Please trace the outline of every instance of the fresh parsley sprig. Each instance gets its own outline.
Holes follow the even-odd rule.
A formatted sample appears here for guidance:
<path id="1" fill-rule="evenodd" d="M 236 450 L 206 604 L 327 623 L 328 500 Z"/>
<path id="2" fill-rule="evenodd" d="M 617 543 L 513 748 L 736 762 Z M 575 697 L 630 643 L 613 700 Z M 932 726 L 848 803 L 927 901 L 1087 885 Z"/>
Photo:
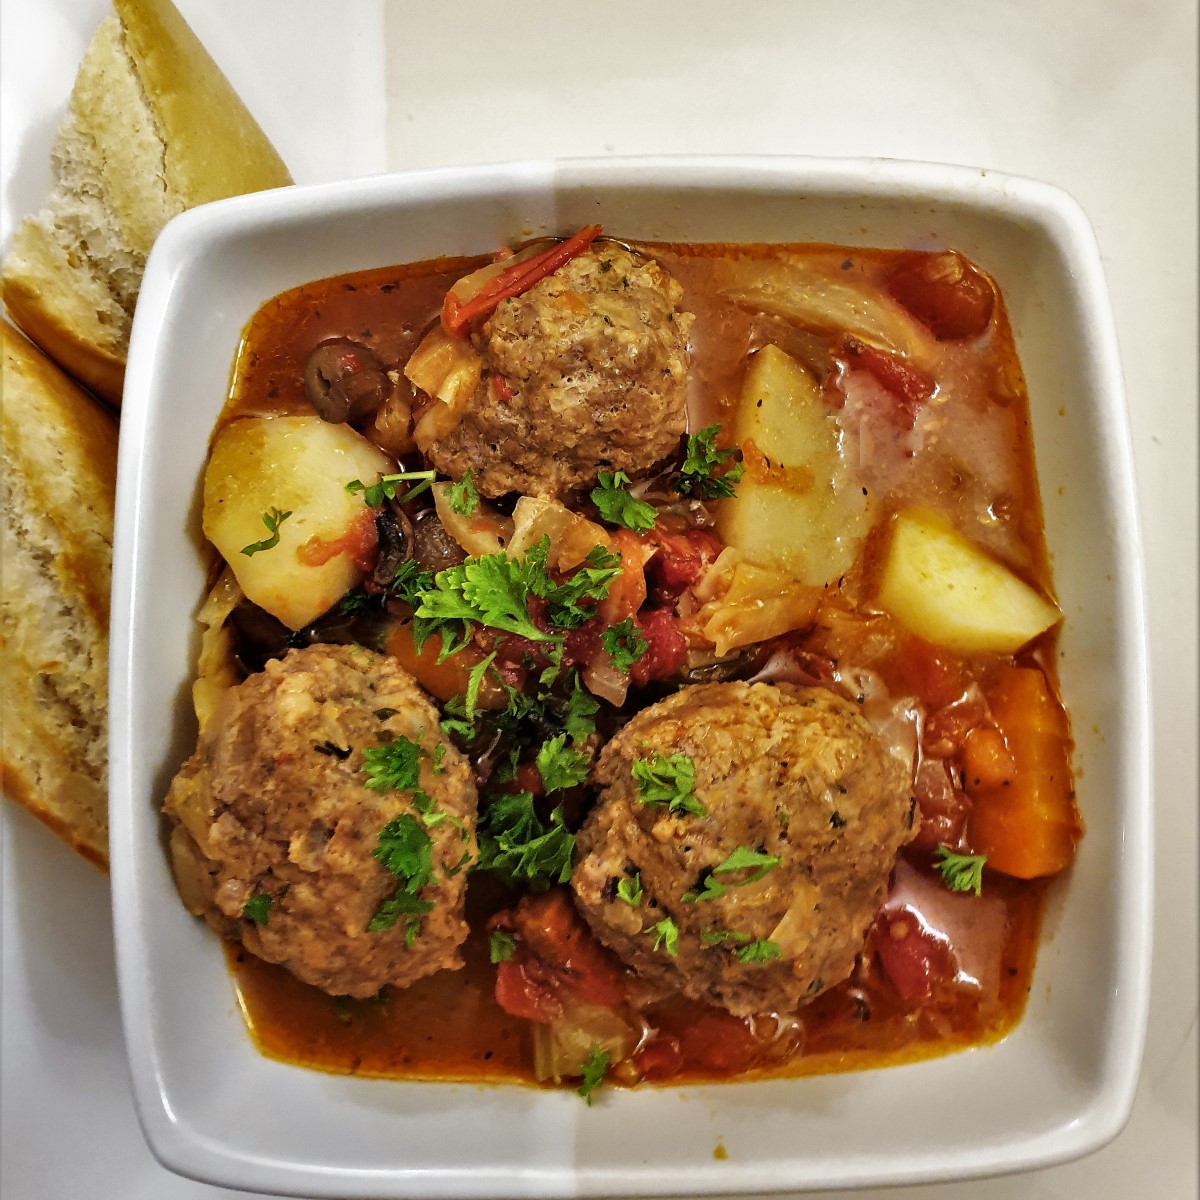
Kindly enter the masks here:
<path id="1" fill-rule="evenodd" d="M 616 897 L 631 907 L 639 907 L 643 897 L 643 892 L 640 873 L 636 871 L 631 875 L 623 876 L 618 882 L 616 890 Z"/>
<path id="2" fill-rule="evenodd" d="M 594 1046 L 587 1060 L 583 1065 L 581 1070 L 582 1082 L 576 1090 L 579 1095 L 584 1098 L 589 1106 L 593 1103 L 593 1093 L 602 1083 L 606 1075 L 610 1062 L 610 1053 L 598 1046 Z"/>
<path id="3" fill-rule="evenodd" d="M 616 670 L 626 672 L 644 656 L 650 644 L 637 628 L 632 617 L 628 617 L 601 633 L 601 643 Z"/>
<path id="4" fill-rule="evenodd" d="M 531 792 L 496 794 L 480 820 L 478 833 L 479 845 L 478 869 L 490 870 L 513 884 L 524 884 L 536 890 L 544 890 L 555 883 L 565 883 L 570 878 L 576 836 L 566 828 L 562 805 L 552 811 L 548 822 L 542 821 L 537 812 Z"/>
<path id="5" fill-rule="evenodd" d="M 473 482 L 472 473 L 469 469 L 460 481 L 451 483 L 446 487 L 446 499 L 452 511 L 461 516 L 470 516 L 476 509 L 480 501 L 479 494 Z"/>
<path id="6" fill-rule="evenodd" d="M 695 780 L 694 760 L 681 752 L 668 756 L 656 751 L 649 759 L 636 759 L 631 766 L 631 774 L 638 787 L 640 802 L 652 807 L 666 807 L 669 812 L 706 816 L 707 810 L 694 794 Z"/>
<path id="7" fill-rule="evenodd" d="M 675 490 L 684 495 L 708 499 L 728 498 L 734 495 L 734 486 L 744 475 L 745 468 L 740 462 L 729 465 L 737 456 L 737 449 L 717 449 L 716 439 L 721 429 L 720 424 L 714 424 L 687 438 L 685 459 L 678 478 L 674 484 Z"/>
<path id="8" fill-rule="evenodd" d="M 591 498 L 604 521 L 636 532 L 647 531 L 654 527 L 657 515 L 656 509 L 647 502 L 635 498 L 627 491 L 632 479 L 623 471 L 599 471 L 597 476 L 598 486 L 591 491 Z"/>
<path id="9" fill-rule="evenodd" d="M 498 930 L 489 933 L 489 958 L 491 963 L 496 964 L 506 961 L 514 955 L 516 948 L 516 940 L 511 934 Z"/>
<path id="10" fill-rule="evenodd" d="M 358 479 L 351 480 L 345 486 L 346 491 L 352 493 L 362 493 L 367 506 L 373 508 L 381 507 L 385 499 L 401 503 L 406 503 L 430 488 L 437 477 L 434 470 L 383 474 L 375 483 L 367 485 Z M 416 485 L 397 497 L 400 486 L 408 482 Z"/>
<path id="11" fill-rule="evenodd" d="M 536 753 L 536 766 L 547 794 L 575 787 L 585 782 L 589 774 L 590 762 L 587 755 L 566 745 L 567 734 L 563 733 L 544 743 Z"/>
<path id="12" fill-rule="evenodd" d="M 669 917 L 665 917 L 642 932 L 653 939 L 652 949 L 657 951 L 661 948 L 671 957 L 677 957 L 679 933 L 676 923 Z"/>
<path id="13" fill-rule="evenodd" d="M 271 549 L 278 545 L 280 540 L 279 530 L 283 523 L 293 515 L 292 510 L 282 511 L 272 506 L 268 511 L 262 514 L 261 519 L 269 533 L 268 537 L 258 542 L 252 543 L 242 548 L 240 553 L 246 556 L 252 556 L 257 553 Z"/>
<path id="14" fill-rule="evenodd" d="M 960 892 L 973 892 L 977 896 L 981 896 L 983 869 L 987 859 L 987 855 L 963 855 L 955 853 L 947 845 L 941 845 L 936 849 L 933 862 L 941 874 L 944 882 L 951 891 Z"/>
<path id="15" fill-rule="evenodd" d="M 781 858 L 745 847 L 737 847 L 724 861 L 702 874 L 699 890 L 686 892 L 681 898 L 684 902 L 692 903 L 720 898 L 731 888 L 741 887 L 756 882 L 781 864 Z M 741 878 L 736 880 L 728 878 L 717 880 L 718 875 L 727 876 L 741 872 L 748 872 Z"/>

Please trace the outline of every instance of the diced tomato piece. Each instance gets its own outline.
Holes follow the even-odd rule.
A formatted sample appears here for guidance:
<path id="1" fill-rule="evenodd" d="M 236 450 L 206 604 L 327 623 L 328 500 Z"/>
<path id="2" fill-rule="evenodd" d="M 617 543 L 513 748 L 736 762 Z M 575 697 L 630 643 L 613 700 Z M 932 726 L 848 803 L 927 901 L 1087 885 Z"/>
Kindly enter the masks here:
<path id="1" fill-rule="evenodd" d="M 755 1056 L 754 1039 L 746 1020 L 718 1010 L 711 1010 L 704 1013 L 680 1031 L 680 1049 L 686 1065 L 723 1071 L 743 1069 L 751 1064 Z"/>
<path id="2" fill-rule="evenodd" d="M 1039 669 L 1013 667 L 1002 672 L 986 689 L 995 724 L 1002 734 L 1013 764 L 1012 779 L 1001 778 L 997 786 L 977 789 L 968 832 L 973 851 L 987 855 L 989 867 L 1023 879 L 1053 874 L 1070 864 L 1083 828 L 1075 802 L 1070 765 L 1071 742 L 1066 715 Z"/>
<path id="3" fill-rule="evenodd" d="M 917 858 L 927 862 L 930 855 L 942 844 L 955 849 L 960 845 L 967 822 L 968 803 L 963 793 L 954 787 L 945 763 L 936 759 L 924 758 L 915 775 L 913 793 L 918 802 L 920 821 L 916 835 L 908 848 Z"/>
<path id="4" fill-rule="evenodd" d="M 948 944 L 927 929 L 912 910 L 906 907 L 895 911 L 881 911 L 872 927 L 871 942 L 884 972 L 902 998 L 910 1002 L 927 999 L 937 990 L 955 977 L 957 966 Z"/>
<path id="5" fill-rule="evenodd" d="M 498 964 L 495 991 L 495 997 L 499 1006 L 509 1014 L 539 1023 L 548 1023 L 562 1014 L 563 1008 L 551 982 L 544 978 L 535 978 L 537 959 L 518 954 Z"/>
<path id="6" fill-rule="evenodd" d="M 845 335 L 834 353 L 845 360 L 849 368 L 867 371 L 896 401 L 890 413 L 893 422 L 900 430 L 910 430 L 914 427 L 920 406 L 926 402 L 936 389 L 933 379 L 898 356 L 869 345 L 850 335 Z"/>
<path id="7" fill-rule="evenodd" d="M 987 711 L 986 702 L 978 689 L 973 689 L 962 698 L 928 715 L 923 733 L 922 744 L 926 754 L 936 757 L 947 758 L 960 752 L 971 733 L 986 719 Z"/>
<path id="8" fill-rule="evenodd" d="M 724 549 L 724 543 L 714 534 L 700 528 L 680 533 L 670 533 L 655 531 L 647 537 L 658 545 L 657 551 L 647 564 L 646 573 L 651 586 L 653 602 L 658 606 L 673 603 L 686 589 L 694 584 Z"/>
<path id="9" fill-rule="evenodd" d="M 914 253 L 905 257 L 890 275 L 887 287 L 892 296 L 942 341 L 978 337 L 988 328 L 995 305 L 995 291 L 990 281 L 959 254 L 951 252 L 932 254 Z"/>
<path id="10" fill-rule="evenodd" d="M 565 889 L 554 889 L 541 895 L 527 895 L 521 899 L 511 917 L 513 927 L 522 944 L 522 950 L 535 957 L 552 973 L 558 985 L 572 991 L 598 1005 L 614 1007 L 623 1003 L 626 993 L 624 973 L 609 953 L 596 939 L 578 913 Z"/>
<path id="11" fill-rule="evenodd" d="M 681 671 L 687 659 L 687 643 L 679 628 L 677 617 L 669 608 L 645 609 L 636 617 L 636 623 L 647 644 L 644 655 L 630 668 L 630 680 L 637 686 L 643 686 L 651 680 L 670 678 Z"/>
<path id="12" fill-rule="evenodd" d="M 634 1054 L 634 1063 L 645 1077 L 655 1079 L 667 1078 L 678 1073 L 685 1064 L 679 1038 L 669 1034 L 658 1033 Z"/>
<path id="13" fill-rule="evenodd" d="M 938 647 L 914 635 L 905 635 L 898 644 L 895 668 L 899 690 L 911 691 L 926 707 L 929 712 L 934 712 L 958 700 L 966 691 L 969 681 L 962 661 L 950 651 Z"/>
<path id="14" fill-rule="evenodd" d="M 315 534 L 306 540 L 296 551 L 297 557 L 308 566 L 321 566 L 340 555 L 346 554 L 358 569 L 368 574 L 373 571 L 378 557 L 378 535 L 375 523 L 376 512 L 365 507 L 345 532 L 336 539 L 327 539 Z"/>

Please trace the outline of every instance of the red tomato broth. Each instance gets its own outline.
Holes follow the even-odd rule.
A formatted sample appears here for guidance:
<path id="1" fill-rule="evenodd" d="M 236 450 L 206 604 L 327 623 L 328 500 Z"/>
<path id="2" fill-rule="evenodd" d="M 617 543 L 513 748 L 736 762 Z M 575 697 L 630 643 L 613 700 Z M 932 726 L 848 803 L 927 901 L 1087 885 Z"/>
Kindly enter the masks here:
<path id="1" fill-rule="evenodd" d="M 790 257 L 852 274 L 882 291 L 897 277 L 902 295 L 920 287 L 906 255 L 828 247 L 656 245 L 647 248 L 684 285 L 686 306 L 696 315 L 689 394 L 689 429 L 731 419 L 748 355 L 771 342 L 821 374 L 834 407 L 851 404 L 889 428 L 882 481 L 890 510 L 923 503 L 960 517 L 974 513 L 979 493 L 973 457 L 981 445 L 995 459 L 987 468 L 1006 483 L 993 524 L 974 530 L 982 543 L 1051 595 L 1024 386 L 1000 296 L 985 340 L 941 343 L 937 387 L 956 401 L 939 406 L 931 470 L 907 471 L 902 441 L 918 407 L 931 402 L 927 376 L 879 351 L 858 349 L 726 302 L 712 283 L 721 258 Z M 1004 928 L 993 989 L 981 993 L 941 979 L 919 1003 L 904 998 L 869 936 L 856 974 L 800 1008 L 790 1039 L 740 1041 L 727 1014 L 681 997 L 659 998 L 638 1009 L 647 1027 L 660 1033 L 643 1044 L 647 1081 L 672 1083 L 820 1073 L 909 1061 L 1000 1038 L 1019 1020 L 1031 984 L 1045 885 L 985 871 L 984 890 L 1004 907 Z M 498 1006 L 485 924 L 515 897 L 486 876 L 474 876 L 467 891 L 471 935 L 463 946 L 464 970 L 435 974 L 401 991 L 386 988 L 379 1001 L 338 1001 L 231 945 L 228 957 L 248 1026 L 260 1050 L 276 1058 L 334 1072 L 398 1078 L 530 1082 L 530 1027 Z M 875 670 L 893 695 L 912 696 L 938 737 L 926 752 L 927 777 L 944 770 L 949 824 L 931 825 L 902 855 L 923 877 L 934 879 L 931 848 L 966 835 L 972 802 L 962 778 L 962 729 L 955 728 L 955 707 L 1013 665 L 1035 666 L 1053 681 L 1054 633 L 1044 635 L 1014 659 L 991 655 L 965 658 L 921 642 L 869 607 L 886 539 L 882 521 L 876 524 L 856 565 L 839 580 L 812 630 L 780 640 L 780 647 L 819 666 L 820 683 L 851 666 Z M 301 382 L 306 358 L 316 344 L 333 336 L 359 339 L 388 363 L 403 363 L 438 315 L 448 286 L 485 259 L 445 259 L 312 282 L 276 298 L 256 313 L 244 335 L 222 423 L 244 415 L 309 411 Z M 687 546 L 647 569 L 659 603 L 690 582 Z M 935 296 L 931 320 L 955 323 Z M 723 1051 L 704 1057 L 705 1028 Z M 646 613 L 644 589 L 629 611 Z M 858 383 L 843 394 L 840 382 L 859 373 Z M 893 420 L 888 395 L 902 401 Z"/>

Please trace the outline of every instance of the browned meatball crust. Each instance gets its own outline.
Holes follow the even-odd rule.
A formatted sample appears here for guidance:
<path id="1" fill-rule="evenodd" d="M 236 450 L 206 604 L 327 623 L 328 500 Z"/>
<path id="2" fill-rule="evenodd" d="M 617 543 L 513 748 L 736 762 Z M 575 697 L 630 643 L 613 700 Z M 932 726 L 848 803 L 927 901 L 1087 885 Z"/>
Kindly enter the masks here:
<path id="1" fill-rule="evenodd" d="M 604 790 L 579 835 L 572 883 L 580 909 L 600 940 L 645 979 L 740 1014 L 790 1010 L 850 975 L 875 912 L 884 900 L 898 850 L 913 834 L 914 812 L 907 769 L 882 744 L 853 704 L 823 689 L 735 682 L 690 686 L 636 715 L 601 753 L 594 777 Z M 655 755 L 685 754 L 694 762 L 694 794 L 708 815 L 694 815 L 644 803 L 631 767 Z M 780 860 L 754 882 L 755 868 L 713 873 L 740 848 Z M 635 908 L 618 896 L 617 885 L 638 873 L 642 899 Z M 667 918 L 679 930 L 675 954 L 654 927 Z M 716 898 L 684 900 L 703 891 L 706 878 L 725 889 Z"/>
<path id="2" fill-rule="evenodd" d="M 355 647 L 321 645 L 294 651 L 227 692 L 199 738 L 198 748 L 173 781 L 163 809 L 172 825 L 170 844 L 177 883 L 187 906 L 219 932 L 265 960 L 283 964 L 300 979 L 334 994 L 366 998 L 386 984 L 402 986 L 440 969 L 462 966 L 458 948 L 469 932 L 462 914 L 467 866 L 475 857 L 476 789 L 466 759 L 440 735 L 437 712 L 410 676 L 391 660 Z M 428 912 L 401 914 L 390 928 L 370 932 L 371 920 L 404 881 L 374 857 L 380 831 L 398 817 L 421 851 L 428 850 L 429 881 L 413 895 Z M 364 750 L 402 737 L 420 746 L 419 785 L 428 800 L 394 788 L 380 792 L 366 786 Z M 242 914 L 245 904 L 257 894 L 272 898 L 263 924 Z"/>
<path id="3" fill-rule="evenodd" d="M 514 492 L 555 498 L 574 487 L 593 482 L 600 468 L 642 473 L 672 452 L 686 428 L 685 390 L 688 361 L 687 337 L 694 317 L 679 310 L 683 289 L 659 264 L 607 242 L 589 249 L 519 296 L 504 300 L 483 326 L 478 339 L 489 371 L 502 375 L 513 395 L 506 397 L 485 379 L 450 431 L 422 449 L 440 471 L 459 479 L 470 469 L 476 488 L 487 497 Z"/>

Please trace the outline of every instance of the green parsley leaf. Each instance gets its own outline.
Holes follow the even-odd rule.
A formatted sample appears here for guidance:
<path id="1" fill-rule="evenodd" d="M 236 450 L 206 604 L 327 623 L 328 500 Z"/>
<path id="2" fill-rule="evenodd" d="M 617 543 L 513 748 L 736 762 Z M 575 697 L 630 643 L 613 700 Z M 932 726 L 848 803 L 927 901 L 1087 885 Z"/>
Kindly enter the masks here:
<path id="1" fill-rule="evenodd" d="M 365 786 L 380 793 L 392 790 L 411 792 L 416 801 L 428 801 L 428 797 L 420 785 L 419 779 L 421 752 L 421 746 L 400 734 L 394 739 L 377 747 L 369 747 L 363 750 L 364 764 L 362 768 L 367 777 Z"/>
<path id="2" fill-rule="evenodd" d="M 769 872 L 780 865 L 781 859 L 746 847 L 737 847 L 724 861 L 700 875 L 700 891 L 685 893 L 680 899 L 690 903 L 720 898 L 729 888 L 745 886 L 762 878 Z M 716 880 L 716 874 L 727 874 L 749 870 L 748 876 L 738 880 Z"/>
<path id="3" fill-rule="evenodd" d="M 576 629 L 594 615 L 594 605 L 583 604 L 588 600 L 597 602 L 605 598 L 613 580 L 622 573 L 620 556 L 609 552 L 601 546 L 593 547 L 580 567 L 559 584 L 551 580 L 544 564 L 549 547 L 549 537 L 544 537 L 537 547 L 532 547 L 526 557 L 526 561 L 538 550 L 546 582 L 535 594 L 546 601 L 546 617 L 550 624 L 557 629 Z"/>
<path id="4" fill-rule="evenodd" d="M 740 947 L 735 953 L 738 960 L 743 963 L 761 963 L 780 958 L 782 954 L 782 949 L 778 944 L 768 939 L 760 939 L 749 942 Z"/>
<path id="5" fill-rule="evenodd" d="M 741 932 L 730 930 L 707 930 L 701 932 L 700 936 L 703 943 L 707 945 L 714 945 L 721 944 L 727 941 L 742 942 L 750 940 L 750 935 Z"/>
<path id="6" fill-rule="evenodd" d="M 675 923 L 670 917 L 666 917 L 644 931 L 645 935 L 654 937 L 653 948 L 656 951 L 663 947 L 669 956 L 676 957 L 678 949 L 678 929 Z"/>
<path id="7" fill-rule="evenodd" d="M 604 649 L 608 654 L 616 670 L 626 672 L 643 657 L 648 647 L 648 642 L 636 627 L 632 617 L 628 617 L 601 633 L 601 642 Z"/>
<path id="8" fill-rule="evenodd" d="M 280 540 L 279 530 L 282 524 L 293 515 L 292 510 L 282 511 L 273 507 L 261 515 L 262 521 L 268 531 L 270 536 L 258 542 L 252 543 L 241 549 L 241 554 L 248 556 L 271 549 L 278 545 Z"/>
<path id="9" fill-rule="evenodd" d="M 599 471 L 597 477 L 598 485 L 591 493 L 591 498 L 604 521 L 635 531 L 645 531 L 654 528 L 657 512 L 653 506 L 630 495 L 627 489 L 631 482 L 630 478 L 623 470 L 613 471 Z"/>
<path id="10" fill-rule="evenodd" d="M 599 703 L 582 685 L 578 670 L 573 674 L 571 690 L 568 695 L 563 721 L 566 732 L 573 745 L 578 746 L 587 740 L 595 731 L 594 715 L 599 711 Z"/>
<path id="11" fill-rule="evenodd" d="M 594 1046 L 588 1059 L 582 1066 L 582 1084 L 576 1089 L 577 1093 L 584 1098 L 589 1106 L 592 1104 L 592 1094 L 603 1081 L 607 1072 L 610 1061 L 610 1053 L 598 1046 Z"/>
<path id="12" fill-rule="evenodd" d="M 364 485 L 360 479 L 351 480 L 344 487 L 351 494 L 361 492 L 367 506 L 373 508 L 381 507 L 385 499 L 394 500 L 398 503 L 404 503 L 416 497 L 431 487 L 436 478 L 436 471 L 430 470 L 382 475 L 374 484 Z M 416 483 L 414 487 L 397 496 L 399 485 L 411 482 Z"/>
<path id="13" fill-rule="evenodd" d="M 634 872 L 633 876 L 624 876 L 618 882 L 616 891 L 617 897 L 631 907 L 639 907 L 643 897 L 643 892 L 639 872 Z"/>
<path id="14" fill-rule="evenodd" d="M 447 769 L 444 764 L 444 759 L 447 745 L 443 742 L 438 742 L 435 747 L 431 762 L 433 771 L 435 775 L 441 775 L 445 774 Z"/>
<path id="15" fill-rule="evenodd" d="M 267 925 L 272 903 L 272 898 L 269 894 L 258 892 L 250 897 L 243 906 L 241 916 L 259 925 Z"/>
<path id="16" fill-rule="evenodd" d="M 368 594 L 362 586 L 356 586 L 348 591 L 338 603 L 337 610 L 339 614 L 351 616 L 361 615 L 379 608 L 383 599 L 383 592 L 374 596 Z"/>
<path id="17" fill-rule="evenodd" d="M 434 572 L 422 570 L 415 559 L 408 559 L 400 564 L 392 581 L 387 585 L 386 594 L 408 604 L 415 609 L 420 602 L 420 597 L 433 586 Z"/>
<path id="18" fill-rule="evenodd" d="M 508 960 L 514 954 L 516 947 L 516 942 L 512 935 L 499 930 L 489 933 L 489 956 L 491 963 L 496 964 Z"/>
<path id="19" fill-rule="evenodd" d="M 652 758 L 635 760 L 631 768 L 632 775 L 638 786 L 641 802 L 654 807 L 667 807 L 673 813 L 683 812 L 699 816 L 707 816 L 707 811 L 694 795 L 695 774 L 693 760 L 685 754 L 677 753 L 668 757 L 656 751 Z"/>
<path id="20" fill-rule="evenodd" d="M 379 833 L 377 847 L 371 852 L 389 872 L 404 880 L 407 893 L 414 894 L 431 882 L 433 876 L 432 863 L 432 842 L 421 823 L 410 814 L 401 814 L 389 821 Z"/>
<path id="21" fill-rule="evenodd" d="M 987 855 L 961 855 L 954 852 L 946 845 L 940 845 L 935 852 L 933 863 L 940 872 L 947 887 L 954 892 L 964 892 L 973 891 L 976 896 L 981 895 L 983 868 L 987 860 Z"/>
<path id="22" fill-rule="evenodd" d="M 734 493 L 734 486 L 744 475 L 744 466 L 738 462 L 719 473 L 717 472 L 738 455 L 736 449 L 717 449 L 715 443 L 721 428 L 720 424 L 714 424 L 687 438 L 685 460 L 679 477 L 674 486 L 682 495 L 693 495 L 706 499 L 731 497 Z"/>
<path id="23" fill-rule="evenodd" d="M 490 667 L 496 656 L 495 651 L 469 670 L 467 686 L 464 701 L 464 710 L 466 719 L 473 721 L 475 717 L 479 694 L 486 671 Z"/>
<path id="24" fill-rule="evenodd" d="M 564 883 L 570 878 L 576 836 L 566 829 L 562 805 L 553 809 L 548 825 L 537 815 L 532 794 L 528 792 L 495 795 L 480 821 L 478 832 L 479 848 L 478 868 L 492 871 L 512 883 L 526 883 L 538 890 L 544 890 L 554 883 Z"/>
<path id="25" fill-rule="evenodd" d="M 432 902 L 423 900 L 401 887 L 391 898 L 383 902 L 367 926 L 367 932 L 380 932 L 393 927 L 400 916 L 405 915 L 409 917 L 405 927 L 405 939 L 410 948 L 420 927 L 419 921 L 415 920 L 415 916 L 427 914 L 434 907 Z"/>
<path id="26" fill-rule="evenodd" d="M 564 733 L 544 743 L 537 752 L 536 765 L 547 794 L 577 786 L 586 781 L 590 766 L 588 756 L 565 745 L 568 736 Z"/>
<path id="27" fill-rule="evenodd" d="M 446 489 L 446 495 L 449 505 L 454 512 L 462 516 L 470 516 L 478 506 L 480 498 L 472 478 L 472 474 L 469 469 L 458 483 L 450 483 Z"/>

